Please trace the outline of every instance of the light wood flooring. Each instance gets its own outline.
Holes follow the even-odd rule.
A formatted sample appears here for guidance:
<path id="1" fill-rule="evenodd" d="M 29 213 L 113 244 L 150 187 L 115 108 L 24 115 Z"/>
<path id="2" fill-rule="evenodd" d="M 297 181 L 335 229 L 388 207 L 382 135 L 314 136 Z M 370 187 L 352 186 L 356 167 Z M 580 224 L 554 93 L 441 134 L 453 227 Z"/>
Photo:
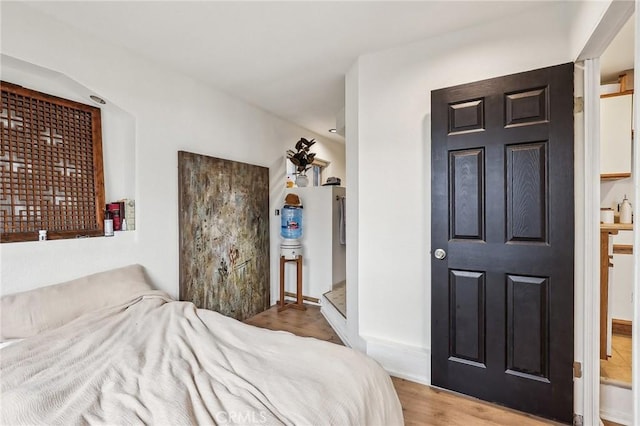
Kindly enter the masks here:
<path id="1" fill-rule="evenodd" d="M 632 379 L 632 340 L 630 336 L 621 335 L 617 334 L 613 334 L 612 339 L 612 356 L 607 360 L 600 360 L 601 377 L 631 384 Z"/>
<path id="2" fill-rule="evenodd" d="M 340 313 L 345 319 L 347 315 L 346 300 L 346 281 L 343 281 L 335 285 L 334 285 L 332 290 L 324 294 L 324 296 Z"/>
<path id="3" fill-rule="evenodd" d="M 267 310 L 244 321 L 246 323 L 256 326 L 273 330 L 281 330 L 288 331 L 299 336 L 312 337 L 322 340 L 329 341 L 333 343 L 343 345 L 343 343 L 328 323 L 320 312 L 319 306 L 311 305 L 307 305 L 307 311 L 301 311 L 291 308 L 278 313 L 276 305 Z"/>
<path id="4" fill-rule="evenodd" d="M 473 425 L 517 425 L 521 426 L 555 424 L 555 423 L 471 398 L 446 391 L 440 390 L 398 378 L 393 377 L 392 380 L 403 408 L 403 412 L 406 425 L 462 426 Z M 297 335 L 312 337 L 338 344 L 343 344 L 320 312 L 320 307 L 307 305 L 307 311 L 301 311 L 290 309 L 278 313 L 275 306 L 245 321 L 253 325 L 274 330 L 283 330 L 291 332 Z"/>

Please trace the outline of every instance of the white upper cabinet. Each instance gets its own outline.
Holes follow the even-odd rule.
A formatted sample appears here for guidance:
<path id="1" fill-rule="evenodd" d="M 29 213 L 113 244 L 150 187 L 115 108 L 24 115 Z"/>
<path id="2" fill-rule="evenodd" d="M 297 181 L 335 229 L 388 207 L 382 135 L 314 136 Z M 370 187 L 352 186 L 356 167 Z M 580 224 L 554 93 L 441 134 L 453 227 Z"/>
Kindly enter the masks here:
<path id="1" fill-rule="evenodd" d="M 601 112 L 601 135 L 600 139 L 601 155 L 601 174 L 602 178 L 619 178 L 630 177 L 632 166 L 631 160 L 632 156 L 632 95 L 631 93 L 616 95 L 609 95 L 601 98 L 600 110 Z"/>

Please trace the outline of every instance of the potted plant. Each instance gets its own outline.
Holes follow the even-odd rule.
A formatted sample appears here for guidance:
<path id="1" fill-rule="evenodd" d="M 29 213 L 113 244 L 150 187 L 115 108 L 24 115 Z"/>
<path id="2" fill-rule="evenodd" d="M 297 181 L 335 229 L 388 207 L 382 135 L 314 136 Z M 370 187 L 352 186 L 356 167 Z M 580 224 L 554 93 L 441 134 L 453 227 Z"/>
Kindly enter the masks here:
<path id="1" fill-rule="evenodd" d="M 306 138 L 302 138 L 295 144 L 295 151 L 291 149 L 287 151 L 287 157 L 296 167 L 296 185 L 300 187 L 308 186 L 308 179 L 306 175 L 307 170 L 311 167 L 315 157 L 315 153 L 310 152 L 310 147 L 316 142 L 315 139 L 307 140 Z"/>

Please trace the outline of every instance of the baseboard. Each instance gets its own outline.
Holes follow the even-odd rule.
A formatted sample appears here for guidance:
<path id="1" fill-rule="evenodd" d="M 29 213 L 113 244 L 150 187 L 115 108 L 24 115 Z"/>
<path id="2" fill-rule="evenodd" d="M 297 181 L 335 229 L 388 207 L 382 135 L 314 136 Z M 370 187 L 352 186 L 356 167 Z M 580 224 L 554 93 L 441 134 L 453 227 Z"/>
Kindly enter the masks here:
<path id="1" fill-rule="evenodd" d="M 381 364 L 390 375 L 405 379 L 425 385 L 430 385 L 430 351 L 427 349 L 398 343 L 365 336 L 362 336 L 366 342 L 367 354 Z"/>
<path id="2" fill-rule="evenodd" d="M 600 414 L 601 418 L 609 421 L 623 425 L 633 425 L 633 393 L 631 389 L 604 383 L 600 385 Z"/>
<path id="3" fill-rule="evenodd" d="M 615 334 L 623 335 L 631 337 L 632 335 L 632 321 L 617 319 L 612 319 L 612 333 Z"/>
<path id="4" fill-rule="evenodd" d="M 329 324 L 333 329 L 346 346 L 353 347 L 348 336 L 348 331 L 347 327 L 346 320 L 332 304 L 323 296 L 321 306 L 321 313 L 325 318 Z"/>

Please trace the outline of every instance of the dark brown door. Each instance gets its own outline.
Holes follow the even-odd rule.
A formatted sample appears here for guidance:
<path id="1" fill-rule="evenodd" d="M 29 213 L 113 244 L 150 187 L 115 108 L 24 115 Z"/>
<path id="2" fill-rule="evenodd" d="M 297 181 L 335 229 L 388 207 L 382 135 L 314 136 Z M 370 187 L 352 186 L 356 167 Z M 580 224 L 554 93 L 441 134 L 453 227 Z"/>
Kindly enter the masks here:
<path id="1" fill-rule="evenodd" d="M 573 410 L 573 285 L 574 249 L 573 148 L 573 63 L 432 91 L 432 384 L 559 421 L 571 422 Z"/>

